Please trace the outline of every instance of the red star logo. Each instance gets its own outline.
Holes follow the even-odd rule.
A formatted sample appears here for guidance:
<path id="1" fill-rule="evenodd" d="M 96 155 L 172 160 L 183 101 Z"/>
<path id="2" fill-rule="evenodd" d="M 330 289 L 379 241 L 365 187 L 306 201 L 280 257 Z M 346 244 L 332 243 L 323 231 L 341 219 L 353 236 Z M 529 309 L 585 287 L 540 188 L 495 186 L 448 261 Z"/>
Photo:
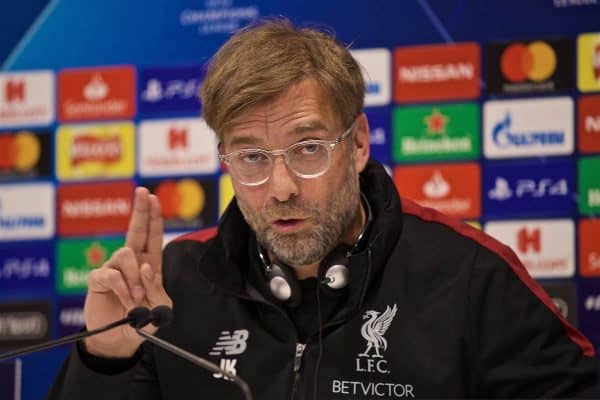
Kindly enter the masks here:
<path id="1" fill-rule="evenodd" d="M 91 246 L 86 249 L 85 254 L 87 264 L 91 267 L 94 268 L 98 267 L 102 265 L 106 258 L 106 249 L 101 246 L 98 242 L 94 242 Z"/>
<path id="2" fill-rule="evenodd" d="M 431 115 L 424 117 L 424 122 L 427 126 L 428 134 L 445 134 L 446 129 L 446 125 L 450 119 L 441 113 L 438 109 L 433 109 Z"/>

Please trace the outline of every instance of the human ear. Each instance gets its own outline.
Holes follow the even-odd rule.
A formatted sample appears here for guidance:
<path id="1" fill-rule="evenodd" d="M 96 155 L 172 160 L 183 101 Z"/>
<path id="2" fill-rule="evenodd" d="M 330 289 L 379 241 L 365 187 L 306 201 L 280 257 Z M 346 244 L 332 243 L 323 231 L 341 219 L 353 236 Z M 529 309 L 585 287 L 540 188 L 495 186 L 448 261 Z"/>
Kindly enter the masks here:
<path id="1" fill-rule="evenodd" d="M 354 157 L 355 167 L 357 172 L 362 172 L 366 165 L 370 155 L 370 148 L 369 144 L 370 140 L 370 132 L 368 120 L 365 114 L 361 112 L 361 115 L 357 117 L 355 128 L 355 132 L 353 136 L 354 150 Z"/>

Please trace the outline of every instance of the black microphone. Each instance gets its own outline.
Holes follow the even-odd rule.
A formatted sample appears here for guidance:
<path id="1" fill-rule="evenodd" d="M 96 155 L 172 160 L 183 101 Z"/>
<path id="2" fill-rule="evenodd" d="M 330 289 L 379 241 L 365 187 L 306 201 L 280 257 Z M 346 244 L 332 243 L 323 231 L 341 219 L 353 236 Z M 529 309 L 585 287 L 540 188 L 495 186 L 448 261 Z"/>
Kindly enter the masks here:
<path id="1" fill-rule="evenodd" d="M 211 362 L 161 339 L 149 333 L 142 330 L 143 324 L 136 327 L 137 333 L 155 345 L 167 351 L 177 355 L 194 364 L 215 373 L 221 374 L 239 386 L 243 393 L 246 400 L 252 400 L 253 398 L 248 384 L 241 378 L 223 369 Z M 151 315 L 149 319 L 152 324 L 160 328 L 170 324 L 173 319 L 173 311 L 167 306 L 162 305 L 156 307 L 151 311 Z"/>
<path id="2" fill-rule="evenodd" d="M 98 334 L 122 325 L 129 324 L 135 328 L 144 326 L 153 321 L 152 313 L 147 307 L 137 307 L 128 312 L 127 317 L 91 331 L 81 332 L 55 340 L 50 341 L 36 345 L 34 345 L 8 352 L 0 355 L 0 362 L 23 355 L 45 350 L 62 345 L 72 343 L 84 338 Z"/>

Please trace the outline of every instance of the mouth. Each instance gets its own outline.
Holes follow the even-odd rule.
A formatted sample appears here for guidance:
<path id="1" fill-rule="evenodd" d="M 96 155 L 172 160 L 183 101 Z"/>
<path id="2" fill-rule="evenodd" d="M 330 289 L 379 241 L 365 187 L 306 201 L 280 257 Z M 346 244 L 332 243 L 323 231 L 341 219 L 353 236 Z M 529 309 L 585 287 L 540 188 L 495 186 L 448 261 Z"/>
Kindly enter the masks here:
<path id="1" fill-rule="evenodd" d="M 306 221 L 306 219 L 298 218 L 282 218 L 280 219 L 276 219 L 271 221 L 271 225 L 280 233 L 291 233 L 298 230 L 302 228 Z"/>

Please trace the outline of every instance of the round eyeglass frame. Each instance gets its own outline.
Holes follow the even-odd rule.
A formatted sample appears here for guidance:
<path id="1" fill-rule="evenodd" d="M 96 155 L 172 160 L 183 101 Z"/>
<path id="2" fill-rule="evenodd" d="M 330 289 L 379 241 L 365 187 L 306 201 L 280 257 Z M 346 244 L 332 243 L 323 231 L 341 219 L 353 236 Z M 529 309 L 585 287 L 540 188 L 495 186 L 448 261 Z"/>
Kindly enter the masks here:
<path id="1" fill-rule="evenodd" d="M 330 140 L 320 139 L 312 139 L 298 142 L 291 145 L 285 149 L 269 150 L 251 148 L 238 150 L 225 154 L 217 154 L 219 161 L 225 163 L 230 168 L 231 176 L 241 184 L 247 186 L 258 186 L 267 182 L 271 175 L 274 162 L 274 157 L 279 155 L 283 156 L 286 167 L 297 176 L 306 179 L 315 178 L 321 176 L 327 172 L 331 165 L 331 154 L 334 148 L 353 133 L 357 120 L 355 119 L 353 123 L 338 137 Z M 327 165 L 322 171 L 312 174 L 301 174 L 289 165 L 288 156 L 289 152 L 296 147 L 316 144 L 323 145 L 327 152 Z M 245 182 L 238 177 L 231 165 L 231 161 L 232 157 L 248 152 L 255 152 L 264 155 L 269 159 L 270 163 L 268 167 L 269 171 L 265 178 L 256 182 Z"/>

